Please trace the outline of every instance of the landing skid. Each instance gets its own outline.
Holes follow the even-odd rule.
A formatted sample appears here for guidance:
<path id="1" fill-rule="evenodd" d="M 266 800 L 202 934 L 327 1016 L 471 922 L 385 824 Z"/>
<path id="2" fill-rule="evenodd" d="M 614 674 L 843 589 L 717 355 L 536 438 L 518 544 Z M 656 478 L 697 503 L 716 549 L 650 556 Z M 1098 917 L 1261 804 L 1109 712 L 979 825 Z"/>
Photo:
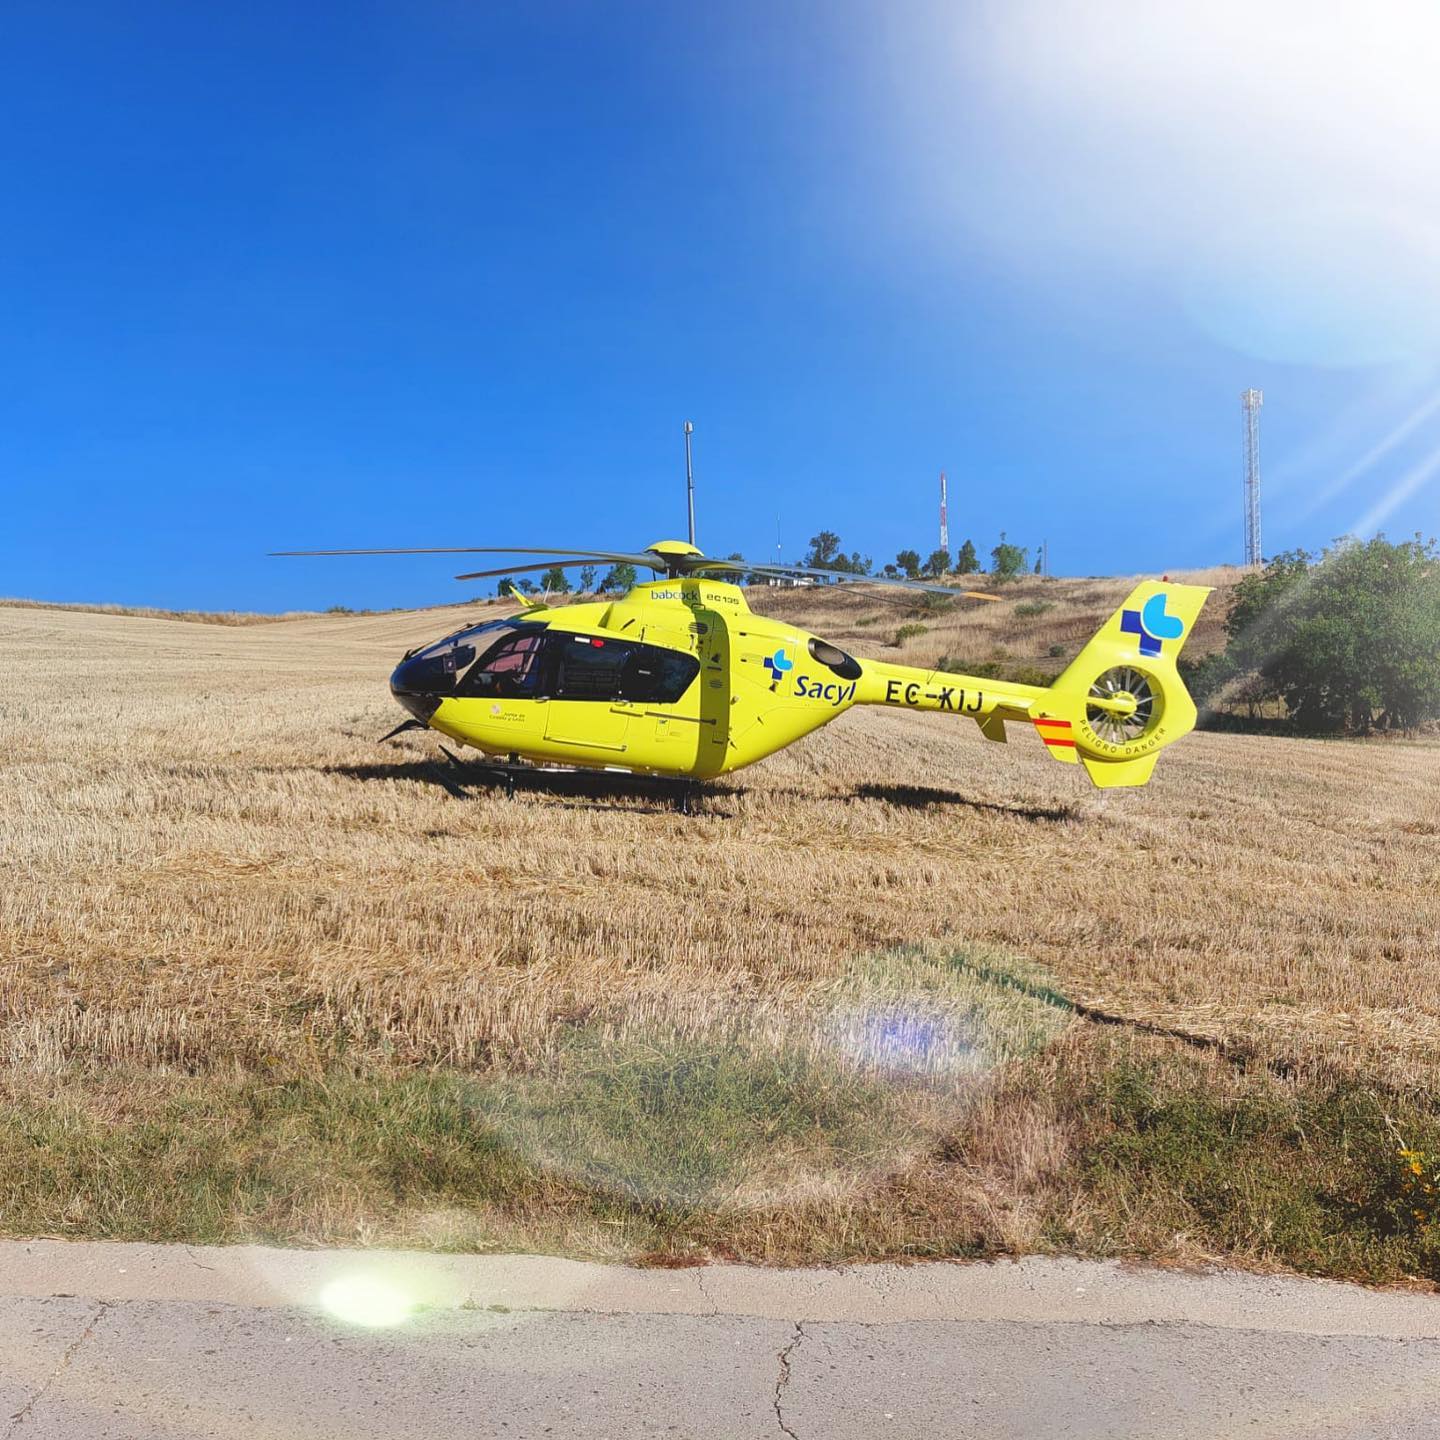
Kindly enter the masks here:
<path id="1" fill-rule="evenodd" d="M 534 764 L 512 755 L 508 762 L 486 759 L 464 760 L 442 744 L 440 750 L 451 768 L 463 772 L 466 778 L 504 786 L 508 798 L 513 798 L 518 784 L 522 788 L 543 788 L 550 784 L 567 789 L 567 782 L 572 782 L 576 790 L 582 792 L 588 787 L 649 794 L 665 800 L 684 815 L 694 815 L 703 793 L 702 782 L 690 778 L 648 775 L 625 771 L 576 766 Z M 463 792 L 447 785 L 451 793 L 463 799 Z"/>

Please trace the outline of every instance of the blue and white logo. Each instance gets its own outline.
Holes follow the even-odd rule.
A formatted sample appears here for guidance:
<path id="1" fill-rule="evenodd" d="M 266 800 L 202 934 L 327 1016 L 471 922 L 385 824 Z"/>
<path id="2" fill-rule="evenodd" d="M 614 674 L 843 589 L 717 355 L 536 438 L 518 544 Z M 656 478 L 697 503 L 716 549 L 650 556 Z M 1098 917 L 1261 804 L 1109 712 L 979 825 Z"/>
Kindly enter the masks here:
<path id="1" fill-rule="evenodd" d="M 1140 611 L 1126 609 L 1121 615 L 1121 631 L 1139 636 L 1139 648 L 1141 656 L 1159 656 L 1163 651 L 1163 641 L 1181 638 L 1185 623 L 1178 617 L 1166 612 L 1166 595 L 1162 592 L 1149 597 Z"/>
<path id="2" fill-rule="evenodd" d="M 786 653 L 782 645 L 773 655 L 765 657 L 763 663 L 772 675 L 772 684 L 778 684 L 785 674 L 794 667 L 794 662 Z"/>

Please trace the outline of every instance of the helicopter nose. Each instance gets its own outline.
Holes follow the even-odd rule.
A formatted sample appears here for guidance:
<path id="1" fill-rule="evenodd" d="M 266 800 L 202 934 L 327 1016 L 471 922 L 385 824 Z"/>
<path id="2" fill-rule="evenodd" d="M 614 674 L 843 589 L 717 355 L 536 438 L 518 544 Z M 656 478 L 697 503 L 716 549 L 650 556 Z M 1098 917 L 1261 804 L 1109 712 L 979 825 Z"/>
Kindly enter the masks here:
<path id="1" fill-rule="evenodd" d="M 434 664 L 421 655 L 403 660 L 393 671 L 390 680 L 391 692 L 396 701 L 416 719 L 427 725 L 443 697 L 436 682 L 443 679 L 453 684 L 453 679 L 437 674 Z"/>

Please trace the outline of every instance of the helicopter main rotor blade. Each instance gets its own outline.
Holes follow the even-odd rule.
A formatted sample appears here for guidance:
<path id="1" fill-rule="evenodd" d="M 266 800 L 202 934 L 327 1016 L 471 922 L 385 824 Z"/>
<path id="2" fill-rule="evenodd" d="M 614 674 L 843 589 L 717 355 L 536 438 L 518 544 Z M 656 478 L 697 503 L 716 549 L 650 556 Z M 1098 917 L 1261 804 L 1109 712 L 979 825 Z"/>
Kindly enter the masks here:
<path id="1" fill-rule="evenodd" d="M 575 557 L 564 562 L 574 564 L 590 559 L 646 566 L 652 568 L 665 568 L 665 562 L 650 553 L 612 552 L 600 550 L 572 550 L 555 547 L 424 547 L 419 548 L 321 549 L 269 552 L 271 556 L 283 557 L 413 555 L 467 554 L 476 553 Z"/>
<path id="2" fill-rule="evenodd" d="M 556 567 L 565 568 L 572 568 L 576 562 L 559 559 L 544 560 L 461 574 L 454 577 L 457 581 L 465 581 L 509 576 L 522 573 L 545 571 Z"/>
<path id="3" fill-rule="evenodd" d="M 515 547 L 483 546 L 469 547 L 374 548 L 327 550 L 290 550 L 270 553 L 284 557 L 479 554 L 547 557 L 542 561 L 456 575 L 457 581 L 484 579 L 555 567 L 570 568 L 590 561 L 633 566 L 674 575 L 759 575 L 786 578 L 809 576 L 848 585 L 867 584 L 937 594 L 949 597 L 995 602 L 1002 598 L 985 592 L 959 590 L 947 585 L 800 565 L 789 565 L 707 557 L 699 554 L 669 554 L 657 551 L 618 552 L 595 549 L 567 549 L 556 547 Z"/>
<path id="4" fill-rule="evenodd" d="M 947 585 L 882 576 L 866 575 L 815 567 L 765 564 L 741 565 L 736 566 L 758 574 L 773 575 L 782 578 L 795 575 L 823 577 L 844 584 L 868 584 L 938 594 L 954 598 L 963 598 L 995 602 L 1003 598 L 983 592 L 959 590 Z"/>
<path id="5" fill-rule="evenodd" d="M 728 574 L 748 572 L 755 568 L 745 561 L 735 561 L 718 558 L 684 556 L 682 557 L 668 557 L 676 567 L 685 574 L 724 573 Z"/>

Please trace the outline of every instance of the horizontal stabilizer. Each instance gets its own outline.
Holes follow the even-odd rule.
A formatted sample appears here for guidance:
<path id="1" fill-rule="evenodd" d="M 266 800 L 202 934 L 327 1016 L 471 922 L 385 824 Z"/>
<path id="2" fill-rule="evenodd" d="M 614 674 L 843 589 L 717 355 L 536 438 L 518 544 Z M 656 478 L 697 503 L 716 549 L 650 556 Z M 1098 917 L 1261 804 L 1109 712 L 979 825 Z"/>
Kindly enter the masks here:
<path id="1" fill-rule="evenodd" d="M 993 712 L 987 715 L 976 717 L 979 728 L 983 736 L 988 740 L 1000 743 L 1007 743 L 1007 737 L 1004 718 L 998 712 Z"/>

